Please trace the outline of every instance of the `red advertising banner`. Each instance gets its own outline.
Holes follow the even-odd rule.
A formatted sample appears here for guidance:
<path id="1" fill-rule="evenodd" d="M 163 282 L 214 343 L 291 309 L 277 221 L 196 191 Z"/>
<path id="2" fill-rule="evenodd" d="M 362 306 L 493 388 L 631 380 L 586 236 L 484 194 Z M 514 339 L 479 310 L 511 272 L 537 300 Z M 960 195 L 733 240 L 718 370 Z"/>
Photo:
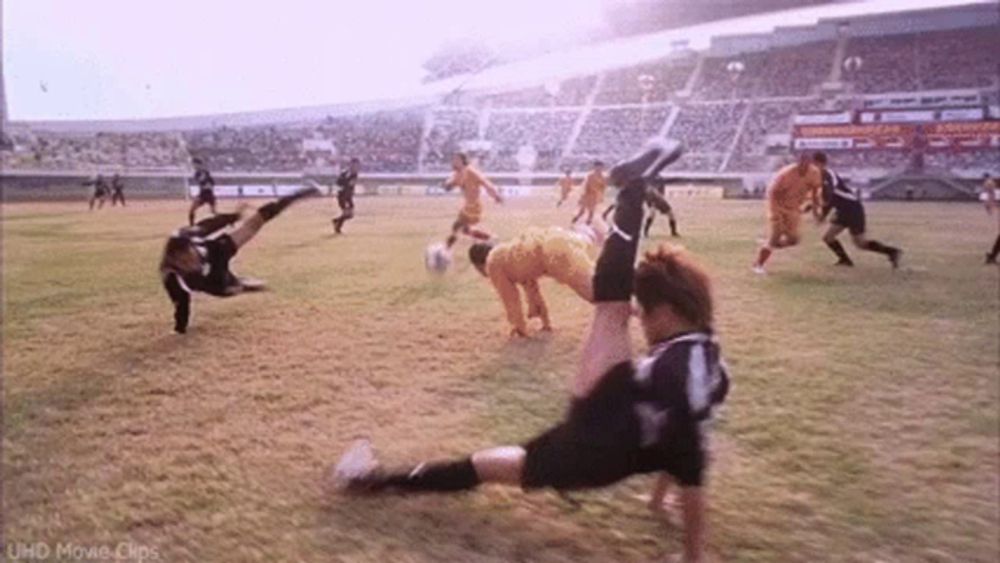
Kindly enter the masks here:
<path id="1" fill-rule="evenodd" d="M 915 129 L 912 125 L 896 124 L 868 124 L 866 125 L 799 125 L 795 127 L 795 136 L 800 137 L 883 137 L 887 136 L 902 137 L 908 137 L 914 135 Z"/>
<path id="2" fill-rule="evenodd" d="M 995 134 L 1000 134 L 1000 121 L 981 121 L 979 122 L 944 122 L 925 125 L 924 130 L 927 135 L 940 136 L 969 136 L 976 137 L 981 136 L 985 138 Z"/>

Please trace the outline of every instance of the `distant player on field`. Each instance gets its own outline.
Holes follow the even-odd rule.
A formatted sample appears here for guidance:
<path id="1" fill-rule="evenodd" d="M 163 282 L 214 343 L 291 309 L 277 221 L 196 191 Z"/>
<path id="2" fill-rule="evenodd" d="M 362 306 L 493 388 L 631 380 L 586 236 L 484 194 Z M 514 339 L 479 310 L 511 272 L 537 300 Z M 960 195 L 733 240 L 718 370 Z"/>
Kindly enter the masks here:
<path id="1" fill-rule="evenodd" d="M 341 234 L 343 225 L 354 216 L 354 199 L 356 184 L 357 184 L 360 162 L 358 158 L 352 158 L 349 163 L 348 167 L 338 176 L 336 183 L 339 188 L 337 195 L 337 201 L 341 211 L 341 215 L 333 219 L 332 222 L 336 233 Z"/>
<path id="2" fill-rule="evenodd" d="M 836 265 L 849 267 L 854 265 L 843 246 L 836 238 L 843 230 L 848 230 L 856 247 L 860 249 L 885 254 L 894 268 L 898 268 L 902 250 L 873 240 L 867 240 L 865 236 L 866 230 L 866 221 L 865 212 L 859 191 L 851 188 L 837 173 L 827 167 L 828 159 L 826 153 L 818 152 L 813 155 L 813 162 L 821 170 L 823 183 L 823 205 L 820 220 L 825 220 L 831 210 L 836 211 L 829 228 L 823 237 L 824 242 L 838 258 Z"/>
<path id="3" fill-rule="evenodd" d="M 563 177 L 558 180 L 557 185 L 560 191 L 560 198 L 557 203 L 557 208 L 561 206 L 568 198 L 575 186 L 571 170 L 567 168 Z"/>
<path id="4" fill-rule="evenodd" d="M 539 287 L 539 280 L 544 276 L 549 276 L 574 290 L 580 297 L 589 302 L 593 301 L 591 280 L 593 275 L 594 261 L 587 249 L 594 243 L 582 235 L 554 227 L 544 229 L 531 227 L 515 239 L 496 245 L 485 242 L 476 243 L 469 248 L 470 261 L 480 273 L 489 278 L 502 301 L 511 327 L 511 336 L 528 336 L 527 325 L 522 307 L 520 289 L 523 289 L 528 303 L 528 319 L 537 318 L 541 319 L 543 332 L 552 329 L 547 307 Z"/>
<path id="5" fill-rule="evenodd" d="M 814 165 L 809 155 L 802 153 L 797 163 L 790 164 L 780 169 L 772 180 L 767 192 L 769 223 L 769 239 L 759 250 L 752 270 L 759 274 L 765 274 L 764 265 L 774 250 L 797 245 L 800 239 L 800 229 L 802 207 L 808 200 L 812 214 L 818 221 L 820 212 L 820 192 L 822 185 L 822 176 L 819 168 Z"/>
<path id="6" fill-rule="evenodd" d="M 997 207 L 997 201 L 996 192 L 999 187 L 997 180 L 992 178 L 988 173 L 983 176 L 983 184 L 982 188 L 985 196 L 985 206 L 988 214 L 993 215 Z M 985 264 L 996 264 L 998 255 L 1000 255 L 1000 213 L 997 214 L 998 224 L 998 233 L 992 248 L 986 255 Z"/>
<path id="7" fill-rule="evenodd" d="M 360 494 L 455 492 L 471 490 L 486 482 L 520 487 L 526 491 L 550 488 L 560 491 L 605 487 L 637 474 L 669 474 L 679 485 L 684 524 L 684 561 L 702 562 L 705 542 L 706 497 L 703 491 L 709 458 L 708 430 L 714 411 L 728 393 L 729 379 L 713 329 L 713 303 L 709 276 L 683 252 L 665 247 L 650 253 L 635 267 L 647 180 L 681 154 L 680 143 L 661 140 L 630 161 L 614 167 L 611 180 L 621 187 L 614 219 L 616 227 L 603 246 L 592 279 L 594 315 L 577 373 L 572 381 L 572 396 L 564 420 L 523 444 L 490 448 L 452 460 L 417 464 L 395 472 L 379 467 L 368 440 L 356 440 L 332 469 L 328 482 L 343 490 Z M 634 362 L 628 324 L 633 316 L 632 293 L 639 303 L 639 317 L 650 348 L 648 355 Z"/>
<path id="8" fill-rule="evenodd" d="M 603 202 L 607 186 L 607 181 L 604 175 L 604 162 L 599 161 L 594 161 L 592 170 L 587 175 L 584 181 L 583 192 L 579 204 L 579 211 L 572 219 L 571 224 L 575 224 L 585 214 L 587 215 L 586 224 L 590 225 L 592 223 L 597 206 Z"/>
<path id="9" fill-rule="evenodd" d="M 208 170 L 203 160 L 199 158 L 194 158 L 192 162 L 195 168 L 194 181 L 199 188 L 199 193 L 192 202 L 189 212 L 189 225 L 194 225 L 195 211 L 203 205 L 208 205 L 213 215 L 217 215 L 216 204 L 216 198 L 214 193 L 215 183 L 214 179 Z"/>
<path id="10" fill-rule="evenodd" d="M 98 202 L 98 209 L 102 209 L 109 191 L 107 182 L 102 174 L 98 174 L 94 179 L 88 180 L 82 183 L 83 186 L 93 186 L 94 189 L 89 200 L 89 208 L 91 212 L 94 208 L 95 201 Z"/>
<path id="11" fill-rule="evenodd" d="M 219 297 L 227 297 L 251 290 L 262 289 L 262 284 L 237 277 L 230 271 L 229 263 L 239 250 L 256 235 L 266 222 L 270 221 L 296 200 L 320 193 L 314 188 L 307 188 L 264 205 L 230 233 L 212 237 L 215 233 L 240 220 L 242 213 L 217 214 L 194 225 L 180 229 L 167 240 L 161 260 L 160 269 L 163 285 L 174 305 L 174 331 L 181 334 L 185 333 L 189 325 L 191 292 L 198 291 Z"/>
<path id="12" fill-rule="evenodd" d="M 490 196 L 498 203 L 502 203 L 503 199 L 495 185 L 487 179 L 474 167 L 469 162 L 468 156 L 464 153 L 458 152 L 452 158 L 453 175 L 442 185 L 449 190 L 457 187 L 461 189 L 464 200 L 464 204 L 456 220 L 453 224 L 451 233 L 446 240 L 446 245 L 449 249 L 456 243 L 458 233 L 465 234 L 479 240 L 487 240 L 491 238 L 491 234 L 474 226 L 482 220 L 483 208 L 481 200 L 481 191 L 485 189 Z"/>
<path id="13" fill-rule="evenodd" d="M 111 185 L 111 196 L 112 206 L 115 206 L 119 201 L 123 207 L 125 206 L 124 187 L 123 181 L 118 173 L 115 173 L 112 178 Z"/>

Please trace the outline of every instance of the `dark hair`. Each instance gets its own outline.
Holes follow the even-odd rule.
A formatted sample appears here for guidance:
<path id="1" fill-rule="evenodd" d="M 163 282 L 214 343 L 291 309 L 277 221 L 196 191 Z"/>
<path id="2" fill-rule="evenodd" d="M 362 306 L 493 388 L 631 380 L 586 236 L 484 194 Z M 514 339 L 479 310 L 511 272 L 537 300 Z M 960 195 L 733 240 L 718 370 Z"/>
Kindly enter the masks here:
<path id="1" fill-rule="evenodd" d="M 485 242 L 479 242 L 470 246 L 468 253 L 470 262 L 480 268 L 484 268 L 489 254 L 493 248 L 492 244 Z"/>
<path id="2" fill-rule="evenodd" d="M 355 164 L 359 165 L 360 164 L 360 160 L 356 157 L 354 157 L 350 159 L 349 163 L 351 164 Z"/>
<path id="3" fill-rule="evenodd" d="M 634 285 L 636 298 L 644 310 L 648 312 L 662 305 L 667 305 L 677 314 L 700 329 L 707 330 L 713 326 L 713 302 L 710 278 L 703 268 L 691 259 L 683 249 L 668 245 L 662 245 L 655 250 L 647 253 L 636 269 Z"/>
<path id="4" fill-rule="evenodd" d="M 825 165 L 828 161 L 827 156 L 824 152 L 819 151 L 814 153 L 812 157 L 814 161 Z"/>
<path id="5" fill-rule="evenodd" d="M 461 160 L 463 165 L 467 165 L 469 164 L 469 160 L 467 154 L 463 152 L 456 152 L 455 155 L 459 157 Z"/>
<path id="6" fill-rule="evenodd" d="M 599 167 L 604 166 L 604 162 L 600 160 L 596 160 L 593 162 L 593 166 L 595 167 Z"/>
<path id="7" fill-rule="evenodd" d="M 200 158 L 196 157 L 192 159 L 192 163 L 196 165 L 200 165 L 204 163 L 204 161 Z"/>

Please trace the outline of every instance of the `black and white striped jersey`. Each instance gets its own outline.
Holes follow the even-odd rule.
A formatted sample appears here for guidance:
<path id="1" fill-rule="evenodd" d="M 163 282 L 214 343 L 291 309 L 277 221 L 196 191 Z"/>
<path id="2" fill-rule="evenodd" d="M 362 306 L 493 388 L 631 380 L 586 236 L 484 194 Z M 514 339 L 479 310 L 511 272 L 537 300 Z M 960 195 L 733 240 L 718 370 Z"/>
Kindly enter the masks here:
<path id="1" fill-rule="evenodd" d="M 846 206 L 861 205 L 861 197 L 860 190 L 851 188 L 841 176 L 831 169 L 828 168 L 823 171 L 823 193 L 824 209 L 834 208 L 840 209 Z"/>

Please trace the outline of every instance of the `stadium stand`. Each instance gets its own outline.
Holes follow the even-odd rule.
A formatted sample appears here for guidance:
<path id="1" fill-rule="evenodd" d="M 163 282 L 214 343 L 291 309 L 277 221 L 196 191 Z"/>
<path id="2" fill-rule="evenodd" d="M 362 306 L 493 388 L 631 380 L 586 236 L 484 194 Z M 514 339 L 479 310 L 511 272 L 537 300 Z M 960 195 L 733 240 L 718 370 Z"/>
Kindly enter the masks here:
<path id="1" fill-rule="evenodd" d="M 539 170 L 554 170 L 558 164 L 562 151 L 579 114 L 577 111 L 556 111 L 552 112 L 496 112 L 491 114 L 485 137 L 493 142 L 493 152 L 489 162 L 489 169 L 500 171 L 517 171 L 521 168 L 518 159 L 518 153 L 523 147 L 531 146 L 537 155 L 533 168 Z"/>
<path id="2" fill-rule="evenodd" d="M 746 103 L 742 102 L 729 103 L 691 104 L 682 106 L 678 115 L 670 130 L 670 135 L 684 139 L 687 151 L 676 166 L 678 170 L 697 171 L 717 171 L 722 164 L 737 132 L 741 118 L 746 110 Z"/>
<path id="3" fill-rule="evenodd" d="M 641 143 L 661 130 L 671 110 L 670 106 L 651 106 L 646 108 L 640 107 L 632 107 L 608 109 L 595 109 L 589 115 L 576 142 L 575 149 L 572 153 L 576 161 L 600 158 L 610 162 L 627 156 Z"/>
<path id="4" fill-rule="evenodd" d="M 437 171 L 450 169 L 452 155 L 460 149 L 460 142 L 478 138 L 479 124 L 479 115 L 476 111 L 468 109 L 450 109 L 446 108 L 434 110 L 432 114 L 433 123 L 424 140 L 426 148 L 423 165 L 426 170 Z"/>
<path id="5" fill-rule="evenodd" d="M 655 63 L 617 70 L 607 73 L 596 100 L 597 105 L 609 105 L 639 103 L 643 101 L 644 95 L 647 102 L 655 102 L 669 100 L 672 95 L 685 86 L 696 65 L 696 58 L 692 56 L 682 58 L 666 60 Z"/>

